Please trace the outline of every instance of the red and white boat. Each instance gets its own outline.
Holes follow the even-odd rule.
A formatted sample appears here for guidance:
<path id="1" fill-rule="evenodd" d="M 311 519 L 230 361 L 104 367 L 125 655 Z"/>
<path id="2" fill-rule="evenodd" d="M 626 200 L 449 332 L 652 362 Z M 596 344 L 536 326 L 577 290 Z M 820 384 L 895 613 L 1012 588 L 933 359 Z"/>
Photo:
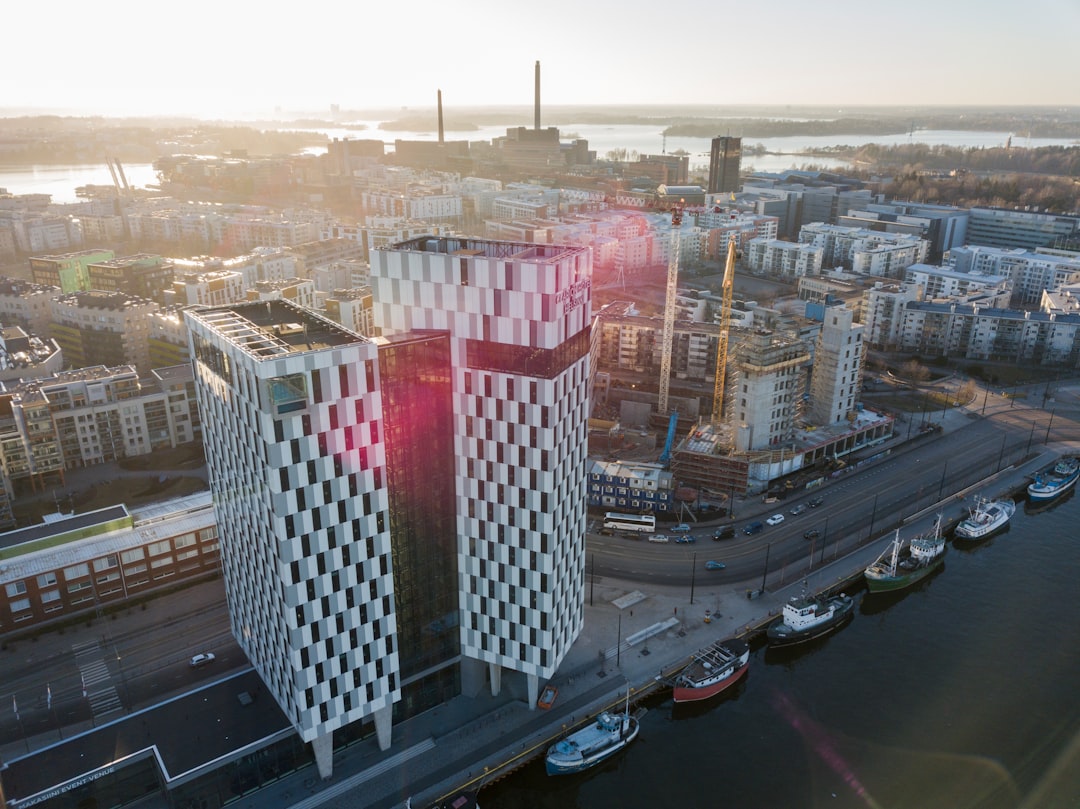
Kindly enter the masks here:
<path id="1" fill-rule="evenodd" d="M 695 653 L 693 660 L 676 676 L 673 687 L 673 699 L 675 703 L 685 703 L 703 700 L 720 693 L 735 684 L 747 672 L 749 664 L 749 646 L 744 642 L 735 638 L 715 642 L 710 646 Z"/>

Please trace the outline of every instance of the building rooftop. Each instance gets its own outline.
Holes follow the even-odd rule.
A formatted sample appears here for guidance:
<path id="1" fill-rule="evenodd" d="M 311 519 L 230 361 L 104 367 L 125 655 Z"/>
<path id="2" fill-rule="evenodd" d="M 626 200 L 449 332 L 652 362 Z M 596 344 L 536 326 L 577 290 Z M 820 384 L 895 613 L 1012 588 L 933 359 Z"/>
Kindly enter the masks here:
<path id="1" fill-rule="evenodd" d="M 197 318 L 254 357 L 261 359 L 352 344 L 368 340 L 309 310 L 282 300 L 268 300 L 242 303 L 221 307 L 189 309 L 187 315 Z"/>

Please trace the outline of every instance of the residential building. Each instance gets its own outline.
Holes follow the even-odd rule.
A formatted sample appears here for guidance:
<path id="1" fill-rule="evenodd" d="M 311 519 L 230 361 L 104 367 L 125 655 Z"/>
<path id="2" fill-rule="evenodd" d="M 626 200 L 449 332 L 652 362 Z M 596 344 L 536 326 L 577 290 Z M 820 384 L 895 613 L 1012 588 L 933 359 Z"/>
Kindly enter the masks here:
<path id="1" fill-rule="evenodd" d="M 173 262 L 158 255 L 137 254 L 90 263 L 87 267 L 90 289 L 106 292 L 119 292 L 152 300 L 160 304 L 165 304 L 164 292 L 172 286 L 174 271 Z"/>
<path id="2" fill-rule="evenodd" d="M 1007 306 L 1012 294 L 1011 278 L 1003 275 L 988 275 L 972 272 L 960 272 L 952 268 L 917 263 L 908 267 L 904 276 L 905 283 L 921 286 L 924 291 L 923 297 L 928 300 L 966 296 L 973 293 L 983 293 L 992 292 L 1004 295 L 1003 305 Z"/>
<path id="3" fill-rule="evenodd" d="M 806 368 L 810 355 L 803 341 L 793 336 L 757 327 L 734 347 L 733 357 L 738 376 L 733 380 L 732 405 L 730 416 L 735 428 L 735 449 L 740 452 L 767 449 L 792 441 L 796 424 L 801 417 L 802 401 L 805 390 Z"/>
<path id="4" fill-rule="evenodd" d="M 753 238 L 747 242 L 742 259 L 743 265 L 756 274 L 763 274 L 788 280 L 820 275 L 822 268 L 823 247 L 814 245 L 780 241 L 774 238 Z"/>
<path id="5" fill-rule="evenodd" d="M 12 278 L 0 277 L 0 324 L 21 326 L 28 333 L 42 335 L 51 335 L 52 317 L 52 300 L 62 294 L 59 285 L 45 285 Z"/>
<path id="6" fill-rule="evenodd" d="M 287 300 L 297 305 L 310 309 L 316 308 L 315 287 L 313 282 L 307 279 L 294 278 L 272 281 L 259 281 L 246 291 L 246 297 L 247 301 L 261 301 L 282 299 Z"/>
<path id="7" fill-rule="evenodd" d="M 62 351 L 53 339 L 42 339 L 32 334 L 28 334 L 21 326 L 0 326 L 0 382 L 5 382 L 22 379 L 31 379 L 53 374 L 61 370 L 63 363 Z"/>
<path id="8" fill-rule="evenodd" d="M 57 297 L 52 301 L 53 321 L 52 334 L 64 353 L 65 361 L 68 367 L 79 368 L 95 365 L 115 366 L 125 364 L 134 365 L 142 375 L 149 373 L 151 366 L 149 355 L 149 315 L 160 308 L 158 304 L 150 300 L 121 293 L 109 293 L 92 290 L 87 292 L 75 292 Z"/>
<path id="9" fill-rule="evenodd" d="M 113 259 L 115 254 L 112 250 L 90 249 L 77 252 L 59 255 L 30 257 L 28 260 L 34 284 L 57 287 L 64 293 L 90 290 L 89 265 Z"/>
<path id="10" fill-rule="evenodd" d="M 835 425 L 844 423 L 854 413 L 861 386 L 864 325 L 853 322 L 853 312 L 843 305 L 826 307 L 821 329 L 816 340 L 810 384 L 810 398 L 806 418 L 813 425 Z"/>
<path id="11" fill-rule="evenodd" d="M 1080 280 L 1080 254 L 1064 251 L 988 247 L 967 245 L 950 251 L 945 255 L 945 263 L 958 271 L 1004 276 L 1010 279 L 1013 292 L 1012 305 L 1017 306 L 1030 306 L 1038 304 L 1044 290 L 1056 290 Z"/>

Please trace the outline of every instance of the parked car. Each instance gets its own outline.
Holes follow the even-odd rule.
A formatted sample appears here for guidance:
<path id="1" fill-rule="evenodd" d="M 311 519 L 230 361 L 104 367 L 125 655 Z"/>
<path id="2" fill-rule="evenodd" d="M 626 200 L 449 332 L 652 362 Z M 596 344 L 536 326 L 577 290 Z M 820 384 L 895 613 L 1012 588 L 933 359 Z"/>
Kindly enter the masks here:
<path id="1" fill-rule="evenodd" d="M 799 504 L 790 509 L 790 515 L 797 516 L 805 512 L 807 508 L 807 504 Z"/>
<path id="2" fill-rule="evenodd" d="M 817 496 L 808 501 L 807 505 L 811 508 L 815 508 L 823 504 L 823 496 Z"/>
<path id="3" fill-rule="evenodd" d="M 654 534 L 649 536 L 649 541 L 657 543 L 665 543 L 669 542 L 668 536 L 663 534 Z"/>
<path id="4" fill-rule="evenodd" d="M 190 667 L 195 668 L 199 668 L 211 663 L 216 659 L 214 654 L 209 652 L 194 655 L 189 662 Z"/>
<path id="5" fill-rule="evenodd" d="M 785 518 L 783 514 L 774 514 L 765 521 L 770 526 L 775 526 L 780 524 L 784 522 Z"/>
<path id="6" fill-rule="evenodd" d="M 712 535 L 712 539 L 715 541 L 733 538 L 735 535 L 735 531 L 733 525 L 725 525 L 715 530 Z"/>
<path id="7" fill-rule="evenodd" d="M 820 537 L 820 531 L 816 529 L 811 529 L 804 532 L 803 535 L 804 539 L 811 540 L 816 539 Z"/>
<path id="8" fill-rule="evenodd" d="M 759 521 L 755 521 L 746 525 L 743 530 L 745 534 L 750 535 L 758 533 L 762 531 L 764 527 L 763 523 Z"/>
<path id="9" fill-rule="evenodd" d="M 673 533 L 689 533 L 691 530 L 690 524 L 683 523 L 676 526 L 671 529 Z"/>
<path id="10" fill-rule="evenodd" d="M 691 544 L 696 542 L 696 537 L 689 534 L 683 534 L 675 539 L 675 542 L 681 544 Z"/>
<path id="11" fill-rule="evenodd" d="M 726 568 L 726 564 L 719 561 L 710 560 L 705 563 L 706 569 L 711 570 L 722 570 Z"/>

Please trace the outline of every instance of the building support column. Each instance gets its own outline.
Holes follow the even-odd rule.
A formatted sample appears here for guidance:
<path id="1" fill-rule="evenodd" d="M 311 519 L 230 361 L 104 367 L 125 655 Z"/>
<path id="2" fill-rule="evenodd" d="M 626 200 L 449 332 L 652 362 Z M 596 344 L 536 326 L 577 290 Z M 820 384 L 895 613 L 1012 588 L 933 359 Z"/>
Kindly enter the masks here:
<path id="1" fill-rule="evenodd" d="M 383 708 L 376 710 L 373 715 L 378 745 L 381 751 L 385 751 L 389 749 L 391 745 L 392 735 L 392 705 L 388 705 Z"/>
<path id="2" fill-rule="evenodd" d="M 461 686 L 462 695 L 467 697 L 474 698 L 480 694 L 484 684 L 484 663 L 476 659 L 463 657 L 460 662 Z"/>
<path id="3" fill-rule="evenodd" d="M 333 734 L 331 730 L 315 738 L 311 742 L 312 749 L 314 754 L 318 772 L 321 779 L 325 780 L 331 777 L 333 773 Z"/>
<path id="4" fill-rule="evenodd" d="M 501 679 L 502 667 L 498 664 L 493 662 L 488 664 L 489 673 L 491 688 L 491 696 L 499 696 L 501 689 Z"/>
<path id="5" fill-rule="evenodd" d="M 527 680 L 528 696 L 529 710 L 535 710 L 536 708 L 539 696 L 539 679 L 537 674 L 527 674 Z"/>

